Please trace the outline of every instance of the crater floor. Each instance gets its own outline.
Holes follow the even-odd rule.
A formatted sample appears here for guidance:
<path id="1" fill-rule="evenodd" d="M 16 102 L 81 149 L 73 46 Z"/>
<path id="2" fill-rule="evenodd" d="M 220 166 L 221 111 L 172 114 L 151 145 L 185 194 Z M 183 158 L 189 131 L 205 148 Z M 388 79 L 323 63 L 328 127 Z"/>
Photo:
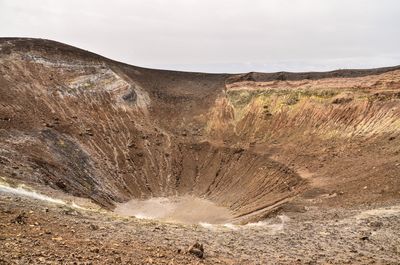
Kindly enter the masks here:
<path id="1" fill-rule="evenodd" d="M 190 196 L 183 196 L 179 197 L 173 197 L 153 198 L 146 200 L 131 200 L 125 203 L 118 204 L 113 212 L 123 216 L 133 216 L 142 219 L 152 219 L 176 223 L 195 224 L 205 223 L 210 224 L 224 224 L 229 223 L 233 216 L 229 210 L 223 207 L 218 206 L 210 201 Z"/>

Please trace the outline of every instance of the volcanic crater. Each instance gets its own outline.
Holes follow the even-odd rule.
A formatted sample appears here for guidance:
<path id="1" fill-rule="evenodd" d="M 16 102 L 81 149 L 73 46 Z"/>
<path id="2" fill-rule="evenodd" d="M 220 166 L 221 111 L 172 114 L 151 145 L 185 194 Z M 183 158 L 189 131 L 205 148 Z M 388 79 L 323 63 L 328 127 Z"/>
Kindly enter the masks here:
<path id="1" fill-rule="evenodd" d="M 86 51 L 56 42 L 36 39 L 1 39 L 0 75 L 0 139 L 1 175 L 7 178 L 43 184 L 76 196 L 89 198 L 107 209 L 113 209 L 115 205 L 129 200 L 188 195 L 208 200 L 231 211 L 233 222 L 247 222 L 261 219 L 297 198 L 312 197 L 325 192 L 340 193 L 335 203 L 350 204 L 398 197 L 399 179 L 396 175 L 400 168 L 393 161 L 399 161 L 400 101 L 400 67 L 365 70 L 341 70 L 323 73 L 287 73 L 207 74 L 146 69 L 116 62 Z M 369 186 L 373 190 L 365 195 L 359 192 L 360 187 Z"/>
<path id="2" fill-rule="evenodd" d="M 365 70 L 339 70 L 327 72 L 293 73 L 283 72 L 275 73 L 211 74 L 148 69 L 117 62 L 84 50 L 53 41 L 39 39 L 1 38 L 0 43 L 0 174 L 3 182 L 49 188 L 77 198 L 87 198 L 104 209 L 139 216 L 134 210 L 143 207 L 155 218 L 178 219 L 186 212 L 202 217 L 187 222 L 208 222 L 240 224 L 255 222 L 284 213 L 302 213 L 315 208 L 348 208 L 377 203 L 395 203 L 400 197 L 400 66 Z M 172 212 L 160 216 L 169 206 Z"/>

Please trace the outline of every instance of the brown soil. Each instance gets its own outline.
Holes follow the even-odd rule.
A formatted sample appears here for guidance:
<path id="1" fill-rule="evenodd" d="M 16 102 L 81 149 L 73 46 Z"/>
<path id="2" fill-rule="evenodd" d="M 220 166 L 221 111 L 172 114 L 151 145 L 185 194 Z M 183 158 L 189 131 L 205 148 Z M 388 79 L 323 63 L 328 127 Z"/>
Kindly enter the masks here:
<path id="1" fill-rule="evenodd" d="M 156 197 L 190 196 L 210 201 L 231 211 L 230 223 L 242 224 L 263 220 L 268 217 L 293 214 L 301 219 L 318 217 L 321 223 L 333 212 L 344 215 L 376 207 L 397 207 L 400 194 L 400 67 L 365 70 L 343 70 L 324 73 L 251 73 L 239 75 L 192 73 L 147 69 L 119 63 L 73 47 L 47 40 L 3 38 L 0 43 L 0 177 L 9 184 L 33 186 L 47 194 L 57 191 L 63 194 L 88 199 L 107 210 L 113 210 L 117 204 L 134 199 L 148 199 Z M 175 258 L 176 245 L 163 246 L 161 239 L 146 232 L 147 221 L 134 220 L 134 229 L 140 228 L 148 245 L 141 243 L 137 234 L 128 235 L 137 253 L 122 252 L 119 256 L 138 265 L 159 247 L 164 259 L 153 261 L 159 263 Z M 11 208 L 1 213 L 3 221 L 19 213 L 19 209 L 33 209 L 32 220 L 62 224 L 79 221 L 78 217 L 59 214 L 56 209 L 47 215 L 38 214 L 41 208 L 36 201 L 28 200 L 23 204 L 11 198 L 1 202 L 3 209 Z M 46 237 L 38 248 L 26 240 L 12 241 L 13 250 L 0 250 L 4 262 L 28 261 L 29 254 L 13 254 L 15 249 L 48 248 L 44 252 L 53 254 L 68 246 L 63 260 L 73 261 L 65 256 L 80 250 L 81 240 L 74 243 L 68 239 L 63 245 L 51 245 L 52 241 Z M 378 260 L 384 264 L 395 261 L 394 238 L 378 241 L 388 247 L 378 258 L 365 245 L 368 259 L 357 260 L 355 252 L 350 252 L 341 257 L 328 252 L 326 262 L 339 263 L 347 259 L 352 263 Z M 258 249 L 268 237 L 257 239 L 253 246 L 245 243 L 243 249 L 233 248 L 200 261 L 215 265 L 213 257 L 224 263 L 237 262 L 247 255 L 246 262 L 256 262 L 251 248 Z M 103 234 L 115 234 L 115 228 L 121 222 L 120 245 L 130 226 L 122 221 L 106 221 L 109 213 L 85 213 L 82 220 L 93 218 L 105 227 Z M 176 244 L 195 244 L 197 229 L 177 231 L 165 224 L 167 233 L 178 238 Z M 1 234 L 15 238 L 20 234 L 28 238 L 33 236 L 31 226 L 8 224 L 2 227 Z M 101 235 L 77 224 L 81 236 L 100 243 Z M 304 242 L 311 249 L 303 253 L 299 263 L 314 260 L 320 250 Z M 253 231 L 237 234 L 231 240 L 246 242 L 246 238 L 266 232 Z M 353 235 L 345 234 L 342 239 L 328 240 L 321 238 L 321 244 L 350 242 Z M 283 244 L 293 244 L 284 239 L 290 231 L 276 239 L 281 249 L 270 250 L 283 254 Z M 385 234 L 396 234 L 399 230 L 389 217 Z M 272 260 L 283 263 L 297 260 L 294 256 L 280 257 L 270 254 Z M 292 230 L 304 233 L 306 238 L 314 235 L 304 231 L 305 222 Z M 60 238 L 69 238 L 67 230 L 57 227 Z M 182 253 L 182 262 L 193 262 L 196 258 Z M 106 264 L 112 253 L 105 254 L 106 260 L 98 259 L 91 262 Z M 190 233 L 190 240 L 179 241 L 181 233 Z M 315 230 L 325 233 L 325 228 L 317 222 Z M 206 238 L 205 242 L 217 248 L 216 243 Z M 351 224 L 346 221 L 349 229 L 359 229 Z M 336 226 L 332 222 L 331 229 L 334 234 Z M 87 262 L 85 255 L 79 261 Z"/>

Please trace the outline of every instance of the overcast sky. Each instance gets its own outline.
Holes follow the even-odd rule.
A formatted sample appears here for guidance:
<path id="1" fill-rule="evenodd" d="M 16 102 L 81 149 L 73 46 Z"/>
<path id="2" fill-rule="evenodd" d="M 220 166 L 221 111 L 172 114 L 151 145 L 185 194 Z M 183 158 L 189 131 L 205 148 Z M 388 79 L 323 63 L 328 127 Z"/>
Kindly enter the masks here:
<path id="1" fill-rule="evenodd" d="M 92 51 L 113 59 L 140 66 L 158 68 L 208 72 L 291 71 L 327 70 L 341 68 L 363 68 L 400 65 L 400 0 L 185 0 L 0 0 L 0 37 L 16 36 L 46 38 L 59 41 Z"/>

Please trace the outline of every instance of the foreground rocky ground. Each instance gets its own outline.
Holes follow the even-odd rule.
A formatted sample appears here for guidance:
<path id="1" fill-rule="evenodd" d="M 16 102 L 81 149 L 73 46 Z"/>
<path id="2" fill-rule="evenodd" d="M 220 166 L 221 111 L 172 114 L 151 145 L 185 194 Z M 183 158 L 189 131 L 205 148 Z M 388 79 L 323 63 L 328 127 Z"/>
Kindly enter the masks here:
<path id="1" fill-rule="evenodd" d="M 6 193 L 0 193 L 0 264 L 400 264 L 400 202 L 389 205 L 373 205 L 344 210 L 340 209 L 322 209 L 310 207 L 304 213 L 280 213 L 275 217 L 268 219 L 263 222 L 239 226 L 184 225 L 121 217 L 110 212 L 78 209 L 71 206 L 59 205 Z M 186 251 L 196 242 L 204 244 L 204 257 L 200 258 Z"/>

